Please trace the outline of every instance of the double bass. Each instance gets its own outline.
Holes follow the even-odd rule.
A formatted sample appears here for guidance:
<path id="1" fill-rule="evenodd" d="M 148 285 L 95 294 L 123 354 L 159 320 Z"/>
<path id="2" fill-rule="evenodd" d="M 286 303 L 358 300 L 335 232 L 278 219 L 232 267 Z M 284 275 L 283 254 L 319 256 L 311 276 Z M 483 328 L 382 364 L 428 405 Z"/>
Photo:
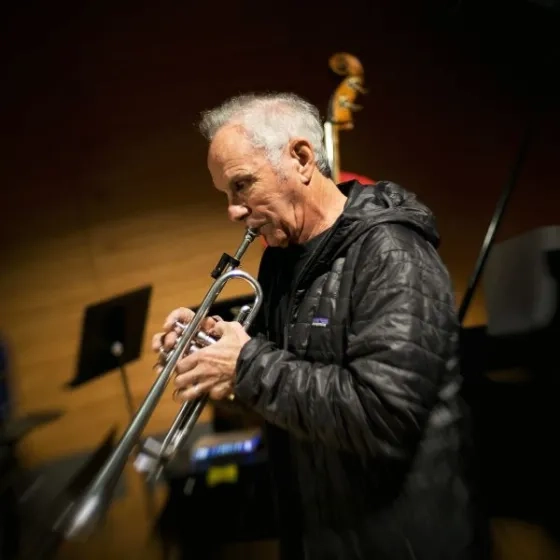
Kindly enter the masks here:
<path id="1" fill-rule="evenodd" d="M 354 179 L 363 184 L 375 184 L 373 180 L 362 175 L 340 170 L 340 132 L 354 129 L 353 113 L 363 108 L 355 102 L 359 94 L 365 95 L 367 91 L 364 86 L 364 72 L 362 64 L 354 55 L 344 52 L 339 52 L 332 55 L 329 59 L 329 67 L 334 73 L 344 77 L 336 88 L 329 101 L 326 120 L 324 126 L 325 145 L 333 180 L 336 184 Z"/>

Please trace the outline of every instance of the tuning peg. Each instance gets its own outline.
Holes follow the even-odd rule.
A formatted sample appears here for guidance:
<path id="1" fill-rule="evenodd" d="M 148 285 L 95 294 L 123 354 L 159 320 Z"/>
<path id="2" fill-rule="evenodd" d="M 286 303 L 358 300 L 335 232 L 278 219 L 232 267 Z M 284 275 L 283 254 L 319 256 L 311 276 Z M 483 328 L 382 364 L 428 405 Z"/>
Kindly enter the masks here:
<path id="1" fill-rule="evenodd" d="M 348 79 L 348 85 L 353 89 L 358 92 L 362 94 L 367 94 L 367 89 L 363 88 L 361 84 L 361 79 L 357 77 L 352 77 Z"/>
<path id="2" fill-rule="evenodd" d="M 348 109 L 352 111 L 357 111 L 362 110 L 363 106 L 352 103 L 344 99 L 341 99 L 340 104 L 343 107 Z"/>

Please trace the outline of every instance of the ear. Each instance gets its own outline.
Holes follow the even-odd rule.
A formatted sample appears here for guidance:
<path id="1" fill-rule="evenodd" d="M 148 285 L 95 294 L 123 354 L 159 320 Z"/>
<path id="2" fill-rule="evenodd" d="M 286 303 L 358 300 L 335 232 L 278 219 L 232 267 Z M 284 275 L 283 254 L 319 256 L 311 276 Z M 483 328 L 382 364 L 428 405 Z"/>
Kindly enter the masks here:
<path id="1" fill-rule="evenodd" d="M 310 182 L 315 166 L 315 156 L 314 151 L 309 141 L 304 138 L 295 138 L 290 142 L 289 151 L 290 156 L 295 165 L 296 171 L 300 176 L 303 183 L 307 184 Z"/>

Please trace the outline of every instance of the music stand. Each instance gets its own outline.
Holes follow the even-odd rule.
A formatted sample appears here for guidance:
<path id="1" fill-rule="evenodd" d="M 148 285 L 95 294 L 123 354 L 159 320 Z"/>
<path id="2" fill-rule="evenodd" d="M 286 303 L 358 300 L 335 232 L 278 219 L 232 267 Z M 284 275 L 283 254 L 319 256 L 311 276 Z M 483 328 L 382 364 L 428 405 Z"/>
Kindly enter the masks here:
<path id="1" fill-rule="evenodd" d="M 75 376 L 66 386 L 72 389 L 80 386 L 117 369 L 120 374 L 130 415 L 134 414 L 135 408 L 126 373 L 125 365 L 139 358 L 141 353 L 152 290 L 152 286 L 148 285 L 86 307 L 83 320 L 80 351 Z"/>

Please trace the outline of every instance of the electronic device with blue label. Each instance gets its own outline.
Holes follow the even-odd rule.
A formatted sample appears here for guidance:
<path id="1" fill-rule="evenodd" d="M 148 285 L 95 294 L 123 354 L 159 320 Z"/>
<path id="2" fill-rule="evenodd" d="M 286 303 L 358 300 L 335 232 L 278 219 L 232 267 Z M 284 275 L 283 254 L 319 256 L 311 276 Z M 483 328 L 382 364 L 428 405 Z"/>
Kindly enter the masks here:
<path id="1" fill-rule="evenodd" d="M 247 464 L 263 459 L 264 448 L 260 429 L 245 430 L 225 432 L 205 435 L 194 442 L 190 451 L 190 468 L 195 471 L 206 470 L 211 466 L 229 463 L 242 463 Z"/>

